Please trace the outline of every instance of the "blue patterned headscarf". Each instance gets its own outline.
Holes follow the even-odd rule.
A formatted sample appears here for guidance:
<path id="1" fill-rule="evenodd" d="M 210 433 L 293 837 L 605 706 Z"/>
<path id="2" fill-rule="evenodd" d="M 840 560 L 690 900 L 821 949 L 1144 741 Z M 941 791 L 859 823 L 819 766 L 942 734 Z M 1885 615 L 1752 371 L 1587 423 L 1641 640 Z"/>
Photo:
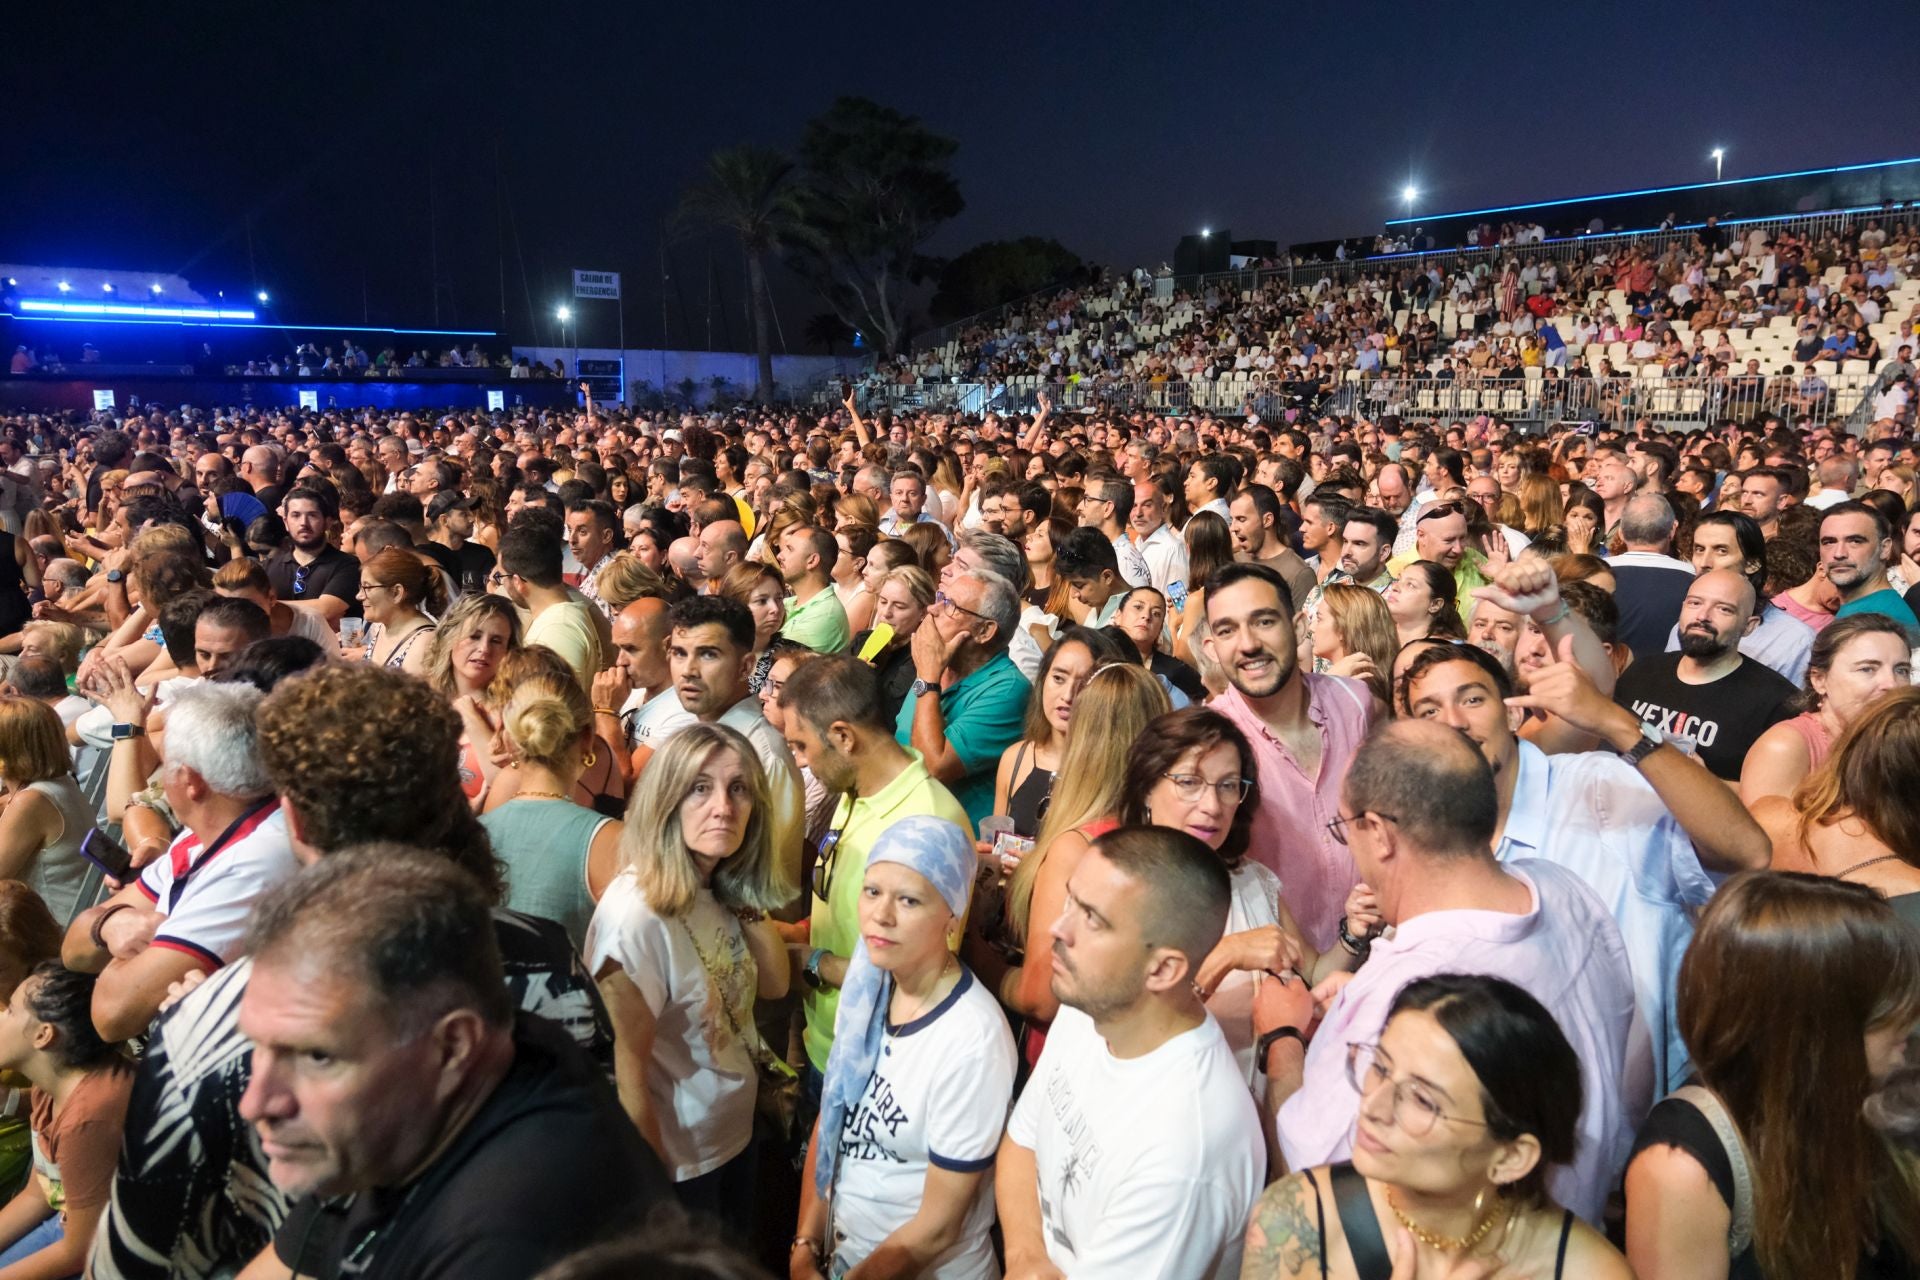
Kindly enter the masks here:
<path id="1" fill-rule="evenodd" d="M 823 1085 L 815 1172 L 816 1188 L 823 1197 L 829 1194 L 838 1160 L 843 1119 L 866 1091 L 880 1053 L 892 983 L 890 975 L 872 964 L 863 939 L 858 939 L 841 988 L 833 1043 Z M 880 834 L 867 859 L 867 865 L 883 862 L 898 863 L 913 869 L 930 882 L 957 919 L 965 916 L 977 865 L 973 844 L 966 831 L 948 820 L 921 814 L 897 821 Z"/>

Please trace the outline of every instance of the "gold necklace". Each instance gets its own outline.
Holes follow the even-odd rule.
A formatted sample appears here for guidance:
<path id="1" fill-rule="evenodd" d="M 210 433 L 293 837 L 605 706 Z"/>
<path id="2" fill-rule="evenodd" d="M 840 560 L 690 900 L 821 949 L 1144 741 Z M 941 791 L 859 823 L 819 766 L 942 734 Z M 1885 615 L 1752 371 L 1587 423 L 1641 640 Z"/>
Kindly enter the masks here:
<path id="1" fill-rule="evenodd" d="M 895 1025 L 905 1027 L 925 1013 L 926 1008 L 939 998 L 941 985 L 947 975 L 954 967 L 954 958 L 950 952 L 940 973 L 936 978 L 927 996 L 923 998 L 911 1017 L 901 1017 Z"/>
<path id="2" fill-rule="evenodd" d="M 559 792 L 538 790 L 522 789 L 515 794 L 514 799 L 525 798 L 548 798 L 560 800 L 571 800 L 571 796 Z"/>
<path id="3" fill-rule="evenodd" d="M 1398 1222 L 1420 1242 L 1437 1251 L 1450 1254 L 1463 1253 L 1480 1243 L 1489 1233 L 1500 1215 L 1497 1211 L 1482 1218 L 1467 1236 L 1455 1239 L 1430 1231 L 1415 1222 L 1402 1211 L 1397 1202 L 1394 1189 L 1389 1186 L 1386 1196 L 1389 1207 Z"/>

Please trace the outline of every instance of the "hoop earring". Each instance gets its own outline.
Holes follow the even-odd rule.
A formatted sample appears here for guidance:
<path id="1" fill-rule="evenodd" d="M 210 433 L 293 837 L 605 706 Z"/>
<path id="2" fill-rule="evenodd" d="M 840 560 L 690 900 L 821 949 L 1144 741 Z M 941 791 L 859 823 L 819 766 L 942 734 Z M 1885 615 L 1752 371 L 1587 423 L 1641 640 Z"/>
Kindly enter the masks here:
<path id="1" fill-rule="evenodd" d="M 1488 1188 L 1483 1186 L 1476 1195 L 1473 1207 L 1473 1221 L 1476 1225 L 1481 1217 L 1484 1203 Z"/>
<path id="2" fill-rule="evenodd" d="M 590 747 L 583 759 L 583 768 L 592 768 L 595 764 L 597 760 L 597 755 Z"/>

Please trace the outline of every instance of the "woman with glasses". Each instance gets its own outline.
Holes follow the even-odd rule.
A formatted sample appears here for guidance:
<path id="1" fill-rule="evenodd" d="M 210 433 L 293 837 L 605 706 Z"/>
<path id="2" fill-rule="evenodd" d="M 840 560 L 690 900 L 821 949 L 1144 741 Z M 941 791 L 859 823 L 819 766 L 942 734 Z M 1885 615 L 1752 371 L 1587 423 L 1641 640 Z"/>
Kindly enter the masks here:
<path id="1" fill-rule="evenodd" d="M 437 628 L 431 615 L 445 613 L 447 605 L 445 586 L 440 571 L 411 552 L 391 546 L 371 558 L 362 568 L 358 596 L 369 629 L 365 646 L 349 654 L 396 671 L 423 677 L 429 669 L 433 635 Z"/>
<path id="2" fill-rule="evenodd" d="M 1213 709 L 1194 706 L 1158 717 L 1133 743 L 1126 760 L 1120 821 L 1123 825 L 1152 824 L 1183 831 L 1219 854 L 1229 871 L 1232 897 L 1224 936 L 1197 971 L 1195 982 L 1223 1029 L 1250 1086 L 1257 1082 L 1253 1005 L 1262 976 L 1291 971 L 1315 985 L 1332 974 L 1357 968 L 1376 919 L 1371 895 L 1358 888 L 1349 896 L 1346 926 L 1352 943 L 1320 953 L 1306 940 L 1282 898 L 1282 883 L 1273 871 L 1248 857 L 1253 816 L 1257 813 L 1256 768 L 1250 745 L 1234 723 Z"/>
<path id="3" fill-rule="evenodd" d="M 1051 956 L 1051 929 L 1065 908 L 1067 881 L 1094 839 L 1117 827 L 1124 798 L 1125 764 L 1129 747 L 1168 706 L 1166 693 L 1149 673 L 1134 663 L 1110 662 L 1092 672 L 1072 704 L 1072 731 L 1067 737 L 1045 817 L 1040 822 L 1032 853 L 1021 859 L 1004 889 L 1004 900 L 976 914 L 977 927 L 969 935 L 968 961 L 1009 1010 L 1029 1021 L 1022 1042 L 1028 1065 L 1037 1061 L 1046 1028 L 1059 1007 L 1051 988 L 1051 963 L 1027 961 Z"/>
<path id="4" fill-rule="evenodd" d="M 1571 1161 L 1578 1139 L 1582 1086 L 1578 1057 L 1551 1015 L 1528 992 L 1496 976 L 1443 974 L 1414 980 L 1397 994 L 1378 1044 L 1349 1045 L 1348 1079 L 1360 1097 L 1350 1163 L 1305 1169 L 1270 1186 L 1254 1209 L 1244 1255 L 1242 1280 L 1293 1277 L 1442 1280 L 1466 1276 L 1527 1276 L 1542 1280 L 1633 1280 L 1626 1262 L 1596 1230 L 1552 1202 L 1545 1183 L 1552 1167 Z"/>
<path id="5" fill-rule="evenodd" d="M 772 842 L 769 792 L 757 755 L 745 738 L 727 727 L 695 723 L 674 734 L 649 762 L 618 849 L 620 869 L 595 910 L 582 953 L 597 978 L 615 1028 L 616 1085 L 623 1108 L 663 1161 L 688 1209 L 718 1217 L 734 1231 L 749 1230 L 755 1195 L 753 1132 L 759 1062 L 769 1056 L 754 1023 L 755 999 L 775 1000 L 787 994 L 789 963 L 784 943 L 765 913 L 792 900 L 794 887 L 783 882 Z"/>

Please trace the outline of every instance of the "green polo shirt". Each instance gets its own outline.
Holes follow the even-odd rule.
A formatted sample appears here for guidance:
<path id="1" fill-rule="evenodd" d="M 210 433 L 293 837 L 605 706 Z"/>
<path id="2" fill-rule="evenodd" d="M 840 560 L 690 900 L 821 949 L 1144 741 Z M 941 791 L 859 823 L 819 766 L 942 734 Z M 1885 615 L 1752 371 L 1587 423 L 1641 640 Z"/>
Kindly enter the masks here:
<path id="1" fill-rule="evenodd" d="M 830 585 L 801 606 L 792 596 L 786 602 L 786 620 L 781 629 L 781 635 L 818 653 L 831 654 L 844 651 L 850 642 L 851 634 L 847 615 L 834 590 Z"/>
<path id="2" fill-rule="evenodd" d="M 1031 684 L 1004 651 L 982 667 L 938 693 L 947 741 L 960 759 L 965 774 L 950 786 L 974 827 L 993 812 L 995 774 L 1001 753 L 1021 736 Z M 910 695 L 902 703 L 896 722 L 896 740 L 910 748 L 917 700 Z"/>
<path id="3" fill-rule="evenodd" d="M 858 905 L 867 859 L 877 838 L 896 821 L 913 816 L 929 815 L 949 820 L 973 833 L 966 814 L 947 787 L 930 776 L 919 753 L 908 748 L 911 762 L 896 778 L 872 796 L 857 799 L 845 795 L 836 802 L 830 830 L 839 832 L 833 848 L 815 871 L 810 920 L 810 945 L 844 958 L 850 957 L 859 936 Z M 837 988 L 808 988 L 803 992 L 804 1042 L 809 1060 L 817 1070 L 825 1071 L 832 1042 L 839 992 Z"/>

